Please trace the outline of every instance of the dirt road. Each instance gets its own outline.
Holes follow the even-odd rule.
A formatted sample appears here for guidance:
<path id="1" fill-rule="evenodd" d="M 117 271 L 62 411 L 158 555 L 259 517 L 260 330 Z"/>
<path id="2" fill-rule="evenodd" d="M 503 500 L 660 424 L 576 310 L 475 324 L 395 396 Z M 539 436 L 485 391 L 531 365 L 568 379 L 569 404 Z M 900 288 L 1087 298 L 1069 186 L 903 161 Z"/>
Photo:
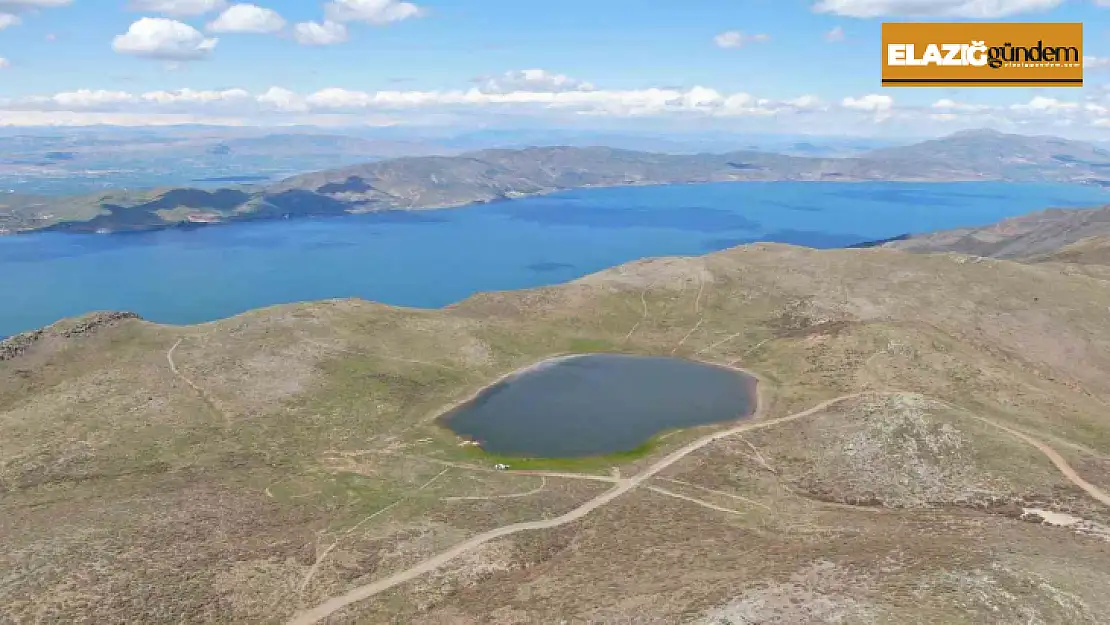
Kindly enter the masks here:
<path id="1" fill-rule="evenodd" d="M 632 490 L 690 454 L 716 441 L 742 433 L 771 427 L 807 417 L 844 401 L 870 395 L 898 395 L 902 393 L 872 391 L 849 394 L 828 400 L 806 410 L 779 418 L 749 422 L 702 437 L 670 453 L 640 473 L 630 478 L 613 478 L 613 488 L 563 515 L 549 519 L 508 525 L 475 536 L 406 570 L 352 590 L 296 615 L 289 621 L 289 625 L 312 625 L 351 604 L 364 600 L 437 569 L 454 559 L 490 541 L 524 531 L 550 529 L 574 522 Z M 1110 506 L 1110 495 L 1082 479 L 1053 448 L 1023 433 L 985 418 L 969 415 L 976 419 L 1006 432 L 1033 446 L 1050 459 L 1066 478 L 1103 504 Z M 677 496 L 669 491 L 663 494 Z"/>
<path id="2" fill-rule="evenodd" d="M 1036 448 L 1049 459 L 1066 478 L 1093 498 L 1110 507 L 1110 495 L 1086 481 L 1073 469 L 1059 453 L 1047 445 L 1017 430 L 1012 429 L 989 419 L 972 416 L 977 420 L 981 421 L 1006 432 L 1022 440 Z"/>
<path id="3" fill-rule="evenodd" d="M 507 525 L 475 536 L 408 569 L 372 583 L 358 587 L 342 595 L 333 598 L 307 611 L 297 614 L 289 621 L 289 625 L 308 625 L 316 623 L 350 604 L 364 600 L 389 589 L 435 570 L 473 549 L 493 540 L 520 532 L 555 528 L 576 521 L 630 491 L 690 454 L 716 441 L 739 433 L 767 428 L 812 415 L 840 402 L 869 395 L 890 393 L 863 392 L 847 395 L 832 399 L 801 412 L 779 418 L 747 423 L 700 438 L 672 452 L 642 472 L 630 478 L 617 479 L 614 487 L 604 493 L 563 515 L 549 519 Z"/>
<path id="4" fill-rule="evenodd" d="M 182 338 L 177 340 L 171 348 L 167 351 L 166 356 L 169 368 L 173 374 L 197 394 L 204 403 L 214 412 L 220 416 L 229 424 L 233 421 L 230 414 L 221 407 L 206 391 L 178 369 L 174 359 L 174 352 L 182 343 L 184 339 Z"/>

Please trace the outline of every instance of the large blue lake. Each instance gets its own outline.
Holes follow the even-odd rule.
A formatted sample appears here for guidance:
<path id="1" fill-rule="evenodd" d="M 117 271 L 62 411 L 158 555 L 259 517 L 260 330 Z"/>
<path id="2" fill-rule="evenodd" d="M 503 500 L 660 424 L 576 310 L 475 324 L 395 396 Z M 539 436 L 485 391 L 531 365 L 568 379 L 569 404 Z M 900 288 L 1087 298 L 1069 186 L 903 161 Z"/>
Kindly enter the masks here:
<path id="1" fill-rule="evenodd" d="M 665 255 L 695 255 L 756 241 L 773 241 L 825 248 L 929 230 L 984 224 L 1045 208 L 1089 206 L 1110 201 L 1110 193 L 1097 187 L 992 183 L 802 183 L 778 182 L 591 189 L 458 209 L 242 224 L 189 231 L 169 231 L 107 236 L 46 233 L 0 238 L 0 337 L 93 310 L 128 310 L 160 323 L 192 323 L 217 319 L 262 306 L 297 301 L 355 296 L 396 305 L 439 308 L 480 291 L 517 289 L 561 282 L 638 258 Z"/>

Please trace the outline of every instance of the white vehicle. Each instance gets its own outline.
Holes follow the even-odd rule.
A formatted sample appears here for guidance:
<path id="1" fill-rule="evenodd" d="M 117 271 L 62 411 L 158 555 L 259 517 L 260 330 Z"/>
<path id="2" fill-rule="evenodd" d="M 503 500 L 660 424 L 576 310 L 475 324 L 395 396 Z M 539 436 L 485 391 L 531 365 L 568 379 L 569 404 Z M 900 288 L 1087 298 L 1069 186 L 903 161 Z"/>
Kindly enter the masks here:
<path id="1" fill-rule="evenodd" d="M 510 465 L 498 463 L 500 464 L 495 464 L 494 467 L 497 470 L 505 470 L 509 468 L 509 466 Z"/>

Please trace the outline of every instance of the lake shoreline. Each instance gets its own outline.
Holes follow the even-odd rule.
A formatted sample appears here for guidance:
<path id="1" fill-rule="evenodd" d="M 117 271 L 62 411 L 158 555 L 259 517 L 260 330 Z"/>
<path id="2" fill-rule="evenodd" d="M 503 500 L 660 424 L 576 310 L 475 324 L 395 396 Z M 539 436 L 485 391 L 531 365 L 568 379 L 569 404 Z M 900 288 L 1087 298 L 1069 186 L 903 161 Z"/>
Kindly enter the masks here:
<path id="1" fill-rule="evenodd" d="M 501 204 L 583 190 L 691 186 L 725 184 L 729 185 L 782 183 L 853 184 L 964 184 L 988 183 L 1038 184 L 1038 182 L 976 178 L 926 179 L 903 178 L 877 179 L 831 177 L 819 179 L 751 179 L 613 184 L 598 184 L 559 188 L 492 199 L 403 208 L 393 207 L 362 211 L 354 210 L 341 214 L 325 213 L 302 215 L 255 215 L 251 213 L 238 214 L 219 221 L 205 222 L 180 221 L 145 225 L 116 230 L 106 228 L 82 227 L 89 221 L 60 221 L 38 228 L 11 230 L 0 228 L 0 237 L 50 232 L 86 236 L 90 235 L 105 236 L 128 235 L 171 230 L 192 231 L 224 226 L 286 221 L 300 221 L 308 219 L 331 219 L 355 216 L 396 213 L 412 213 L 453 210 L 479 206 Z M 1052 182 L 1056 184 L 1080 186 L 1098 186 L 1090 183 Z M 210 209 L 197 208 L 199 213 Z"/>
<path id="2" fill-rule="evenodd" d="M 437 427 L 450 433 L 461 446 L 471 446 L 486 458 L 511 458 L 515 460 L 591 462 L 600 458 L 632 457 L 649 453 L 659 440 L 676 432 L 704 427 L 710 427 L 739 422 L 754 418 L 763 410 L 761 377 L 740 367 L 723 363 L 670 355 L 618 352 L 591 352 L 587 353 L 562 353 L 549 356 L 502 374 L 468 394 L 464 398 L 452 402 L 436 411 L 432 420 Z M 643 365 L 651 361 L 673 365 L 692 365 L 721 370 L 734 375 L 735 381 L 742 387 L 743 407 L 740 411 L 726 418 L 659 429 L 630 449 L 594 454 L 563 456 L 532 456 L 512 455 L 486 449 L 483 443 L 471 436 L 458 432 L 452 424 L 452 420 L 462 411 L 508 382 L 530 373 L 534 373 L 571 360 L 598 357 L 615 357 L 628 359 Z"/>
<path id="3" fill-rule="evenodd" d="M 454 433 L 446 422 L 452 413 L 465 405 L 477 400 L 481 395 L 496 386 L 524 374 L 538 370 L 550 365 L 587 355 L 583 353 L 560 353 L 547 356 L 538 361 L 509 371 L 498 376 L 491 381 L 481 386 L 463 398 L 452 402 L 447 405 L 436 410 L 432 421 L 438 426 L 452 432 L 459 440 L 467 440 Z"/>
<path id="4" fill-rule="evenodd" d="M 1057 206 L 1083 209 L 1108 203 L 1106 190 L 1064 185 L 1014 185 L 999 183 L 920 184 L 763 183 L 593 189 L 447 210 L 348 215 L 346 219 L 306 218 L 280 223 L 276 220 L 240 223 L 234 228 L 195 227 L 195 231 L 128 232 L 125 236 L 67 236 L 61 232 L 26 233 L 24 237 L 0 237 L 0 288 L 11 302 L 0 310 L 0 335 L 13 335 L 96 310 L 128 310 L 158 324 L 181 325 L 211 322 L 269 306 L 335 299 L 358 299 L 406 308 L 441 309 L 481 293 L 527 289 L 566 283 L 615 266 L 647 258 L 697 256 L 759 242 L 778 243 L 816 249 L 839 249 L 916 232 L 978 227 Z"/>

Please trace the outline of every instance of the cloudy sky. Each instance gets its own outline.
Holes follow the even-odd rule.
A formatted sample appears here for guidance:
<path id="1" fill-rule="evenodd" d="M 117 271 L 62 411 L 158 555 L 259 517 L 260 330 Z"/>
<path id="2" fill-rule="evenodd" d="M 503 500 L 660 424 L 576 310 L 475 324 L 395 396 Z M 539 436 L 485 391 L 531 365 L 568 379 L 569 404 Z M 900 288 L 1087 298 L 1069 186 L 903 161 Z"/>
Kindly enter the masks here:
<path id="1" fill-rule="evenodd" d="M 1110 0 L 559 0 L 257 0 L 257 4 L 217 0 L 0 0 L 0 126 L 207 123 L 230 125 L 430 125 L 790 132 L 825 134 L 937 134 L 972 126 L 1110 139 Z M 882 88 L 879 84 L 880 26 L 884 20 L 1084 21 L 1087 86 L 1081 89 L 960 89 Z"/>

